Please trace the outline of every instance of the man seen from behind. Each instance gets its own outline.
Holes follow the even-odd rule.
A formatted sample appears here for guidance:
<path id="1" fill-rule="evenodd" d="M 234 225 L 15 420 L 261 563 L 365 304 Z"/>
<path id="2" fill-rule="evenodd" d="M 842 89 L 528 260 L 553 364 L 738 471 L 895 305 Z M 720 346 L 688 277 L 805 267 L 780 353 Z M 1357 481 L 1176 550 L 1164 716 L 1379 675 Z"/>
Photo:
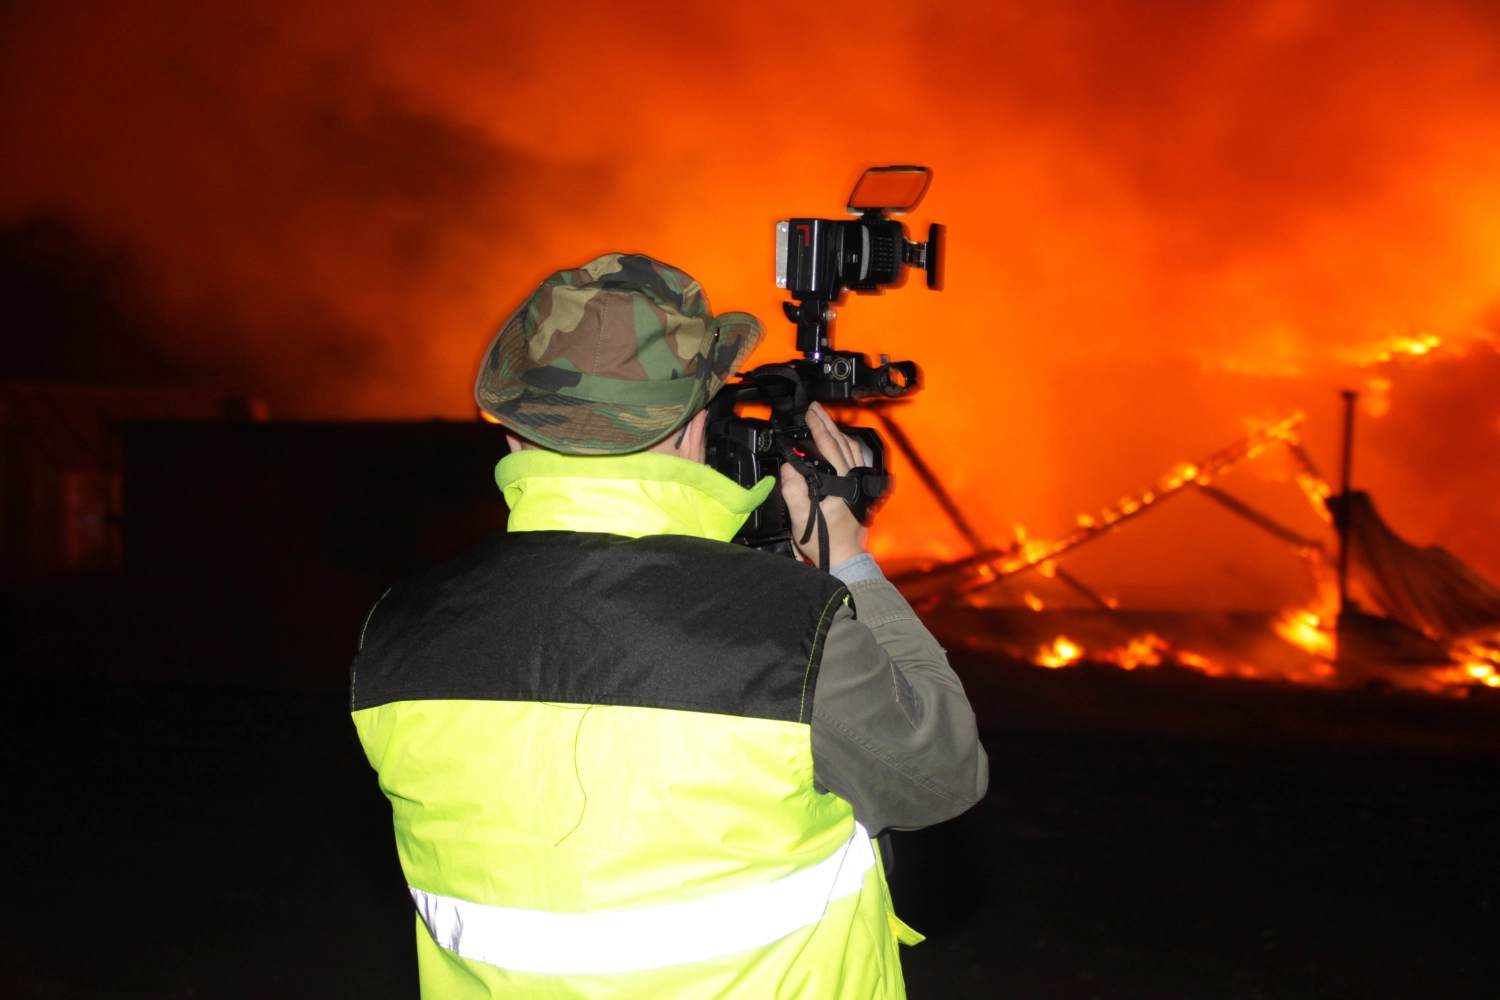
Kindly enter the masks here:
<path id="1" fill-rule="evenodd" d="M 897 998 L 905 996 L 897 945 L 921 940 L 895 916 L 875 841 L 881 830 L 920 828 L 960 814 L 985 794 L 988 770 L 970 707 L 940 648 L 863 548 L 863 531 L 842 499 L 824 499 L 831 573 L 818 570 L 817 532 L 800 551 L 811 564 L 729 543 L 774 484 L 768 478 L 747 491 L 704 464 L 705 407 L 761 340 L 762 324 L 747 313 L 712 314 L 701 286 L 684 272 L 641 255 L 610 254 L 548 278 L 507 320 L 486 352 L 475 388 L 480 407 L 506 427 L 512 450 L 495 472 L 511 512 L 508 527 L 452 561 L 394 586 L 371 611 L 351 675 L 351 704 L 358 735 L 392 805 L 398 851 L 414 903 L 422 996 L 448 998 Z M 841 476 L 862 463 L 858 446 L 814 403 L 807 420 L 816 445 Z M 781 490 L 795 525 L 810 516 L 806 482 L 785 467 Z"/>

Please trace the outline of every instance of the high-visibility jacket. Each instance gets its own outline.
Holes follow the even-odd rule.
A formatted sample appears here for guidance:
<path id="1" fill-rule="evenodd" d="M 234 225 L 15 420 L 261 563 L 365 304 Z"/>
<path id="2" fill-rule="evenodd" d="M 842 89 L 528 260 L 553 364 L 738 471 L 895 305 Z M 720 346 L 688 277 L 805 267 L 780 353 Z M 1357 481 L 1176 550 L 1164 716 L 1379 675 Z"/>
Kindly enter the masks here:
<path id="1" fill-rule="evenodd" d="M 393 807 L 398 851 L 415 905 L 423 997 L 895 998 L 904 996 L 896 939 L 916 939 L 895 917 L 875 847 L 845 799 L 815 790 L 809 725 L 823 639 L 834 610 L 849 597 L 837 580 L 809 566 L 726 543 L 770 487 L 746 491 L 704 466 L 657 454 L 583 459 L 529 450 L 505 458 L 496 473 L 512 509 L 511 525 L 458 559 L 394 586 L 370 614 L 352 674 L 352 708 L 359 737 Z"/>

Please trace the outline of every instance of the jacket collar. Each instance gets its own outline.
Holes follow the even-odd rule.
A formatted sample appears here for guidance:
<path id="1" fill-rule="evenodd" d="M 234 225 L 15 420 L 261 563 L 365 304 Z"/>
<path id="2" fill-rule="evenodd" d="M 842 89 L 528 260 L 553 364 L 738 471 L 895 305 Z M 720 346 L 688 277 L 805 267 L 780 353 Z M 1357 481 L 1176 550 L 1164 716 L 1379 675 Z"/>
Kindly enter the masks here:
<path id="1" fill-rule="evenodd" d="M 751 513 L 771 493 L 773 478 L 765 477 L 748 491 L 706 465 L 650 451 L 618 456 L 572 456 L 544 450 L 525 450 L 507 455 L 496 467 L 496 480 L 510 508 L 508 531 L 555 530 L 608 533 L 632 537 L 661 534 L 680 534 L 724 541 L 730 541 Z"/>

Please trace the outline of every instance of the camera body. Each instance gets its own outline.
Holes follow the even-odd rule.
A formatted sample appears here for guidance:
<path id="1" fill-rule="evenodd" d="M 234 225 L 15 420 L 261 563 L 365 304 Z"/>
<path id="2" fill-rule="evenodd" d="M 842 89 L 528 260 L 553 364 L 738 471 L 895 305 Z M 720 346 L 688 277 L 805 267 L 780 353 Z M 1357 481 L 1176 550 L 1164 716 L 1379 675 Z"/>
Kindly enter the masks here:
<path id="1" fill-rule="evenodd" d="M 908 241 L 903 223 L 888 216 L 915 208 L 930 181 L 931 171 L 923 167 L 895 166 L 866 170 L 848 201 L 851 220 L 797 218 L 780 221 L 776 228 L 776 281 L 795 301 L 783 303 L 784 313 L 797 327 L 796 345 L 803 357 L 752 369 L 724 387 L 708 405 L 707 464 L 747 489 L 769 474 L 777 482 L 769 498 L 749 517 L 734 542 L 793 555 L 793 532 L 805 539 L 813 528 L 791 524 L 780 490 L 780 466 L 789 462 L 806 478 L 815 496 L 841 496 L 863 523 L 891 491 L 885 445 L 879 434 L 870 428 L 839 426 L 862 445 L 864 464 L 843 477 L 819 454 L 805 420 L 808 404 L 871 404 L 904 396 L 920 388 L 920 371 L 915 361 L 893 361 L 883 354 L 875 365 L 863 353 L 832 350 L 829 336 L 835 306 L 847 290 L 872 294 L 900 282 L 908 266 L 925 270 L 929 288 L 941 288 L 942 226 L 932 225 L 923 244 Z M 742 416 L 736 410 L 742 404 L 760 404 L 769 410 L 769 417 Z"/>

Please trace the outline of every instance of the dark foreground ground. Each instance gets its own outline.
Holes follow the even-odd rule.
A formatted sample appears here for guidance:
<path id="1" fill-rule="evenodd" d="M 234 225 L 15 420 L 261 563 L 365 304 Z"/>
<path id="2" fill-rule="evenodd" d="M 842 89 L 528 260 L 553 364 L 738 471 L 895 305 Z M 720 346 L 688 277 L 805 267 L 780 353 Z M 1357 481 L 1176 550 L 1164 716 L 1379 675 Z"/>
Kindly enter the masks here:
<path id="1" fill-rule="evenodd" d="M 960 662 L 981 709 L 994 771 L 990 797 L 970 814 L 936 829 L 898 836 L 894 884 L 899 911 L 930 940 L 903 953 L 913 998 L 1480 998 L 1500 995 L 1500 758 L 1494 706 L 1277 690 L 1168 674 L 1148 678 L 1095 668 L 1052 672 L 992 661 Z M 0 765 L 6 784 L 2 845 L 9 901 L 0 924 L 0 996 L 62 998 L 415 997 L 411 914 L 392 847 L 387 808 L 359 751 L 339 694 L 27 679 L 12 674 L 0 710 Z"/>

